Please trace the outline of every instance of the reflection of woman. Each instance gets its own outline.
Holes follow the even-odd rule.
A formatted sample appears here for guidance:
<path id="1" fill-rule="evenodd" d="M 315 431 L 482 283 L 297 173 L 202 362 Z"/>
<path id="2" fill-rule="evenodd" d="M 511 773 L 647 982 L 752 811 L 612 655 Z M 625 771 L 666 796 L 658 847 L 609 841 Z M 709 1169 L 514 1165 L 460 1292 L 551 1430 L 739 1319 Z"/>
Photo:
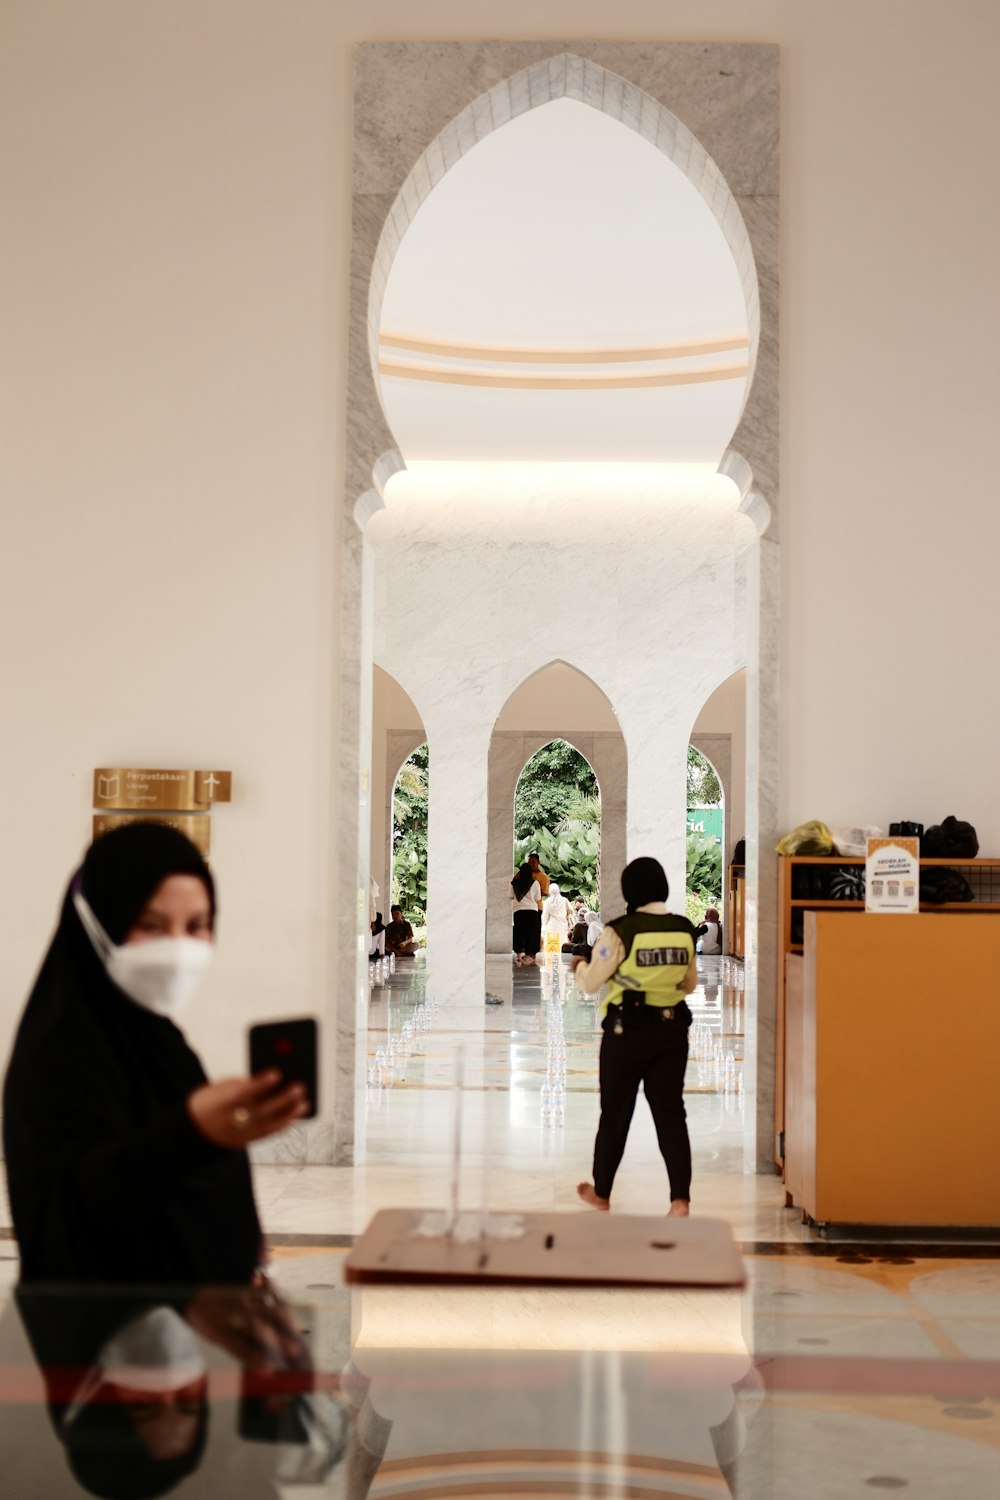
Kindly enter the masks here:
<path id="1" fill-rule="evenodd" d="M 213 956 L 215 889 L 205 861 L 185 836 L 163 825 L 137 823 L 116 830 L 94 844 L 66 894 L 58 927 L 20 1023 L 4 1088 L 3 1128 L 11 1206 L 24 1281 L 96 1281 L 126 1284 L 246 1282 L 260 1261 L 261 1241 L 245 1145 L 283 1128 L 308 1108 L 300 1087 L 281 1088 L 278 1073 L 211 1084 L 174 1021 Z"/>
<path id="2" fill-rule="evenodd" d="M 513 917 L 513 929 L 512 946 L 517 967 L 536 964 L 541 941 L 540 885 L 535 879 L 529 864 L 524 862 L 511 882 L 511 898 Z"/>
<path id="3" fill-rule="evenodd" d="M 361 1424 L 358 1403 L 318 1388 L 310 1354 L 289 1310 L 269 1286 L 199 1290 L 193 1297 L 151 1298 L 90 1290 L 74 1297 L 21 1286 L 16 1303 L 45 1384 L 49 1416 L 73 1474 L 88 1493 L 111 1500 L 166 1496 L 199 1466 L 205 1456 L 209 1413 L 209 1363 L 218 1364 L 218 1350 L 241 1367 L 239 1405 L 234 1415 L 229 1402 L 218 1416 L 215 1460 L 208 1458 L 204 1493 L 216 1493 L 219 1475 L 233 1481 L 222 1486 L 245 1500 L 277 1494 L 276 1479 L 291 1487 L 328 1485 L 335 1470 L 351 1460 Z M 37 1494 L 64 1494 L 39 1452 L 44 1480 Z M 370 1481 L 386 1444 L 364 1467 Z M 355 1490 L 359 1500 L 368 1486 Z"/>
<path id="4" fill-rule="evenodd" d="M 559 951 L 568 940 L 573 914 L 573 910 L 568 900 L 562 896 L 558 884 L 552 882 L 542 908 L 542 928 L 543 936 L 551 932 L 557 934 Z"/>
<path id="5" fill-rule="evenodd" d="M 131 1302 L 121 1297 L 75 1298 L 21 1290 L 17 1299 L 21 1318 L 43 1372 L 50 1419 L 76 1479 L 89 1494 L 105 1497 L 153 1497 L 167 1494 L 199 1466 L 205 1450 L 208 1421 L 208 1384 L 205 1360 L 191 1329 L 171 1304 Z"/>

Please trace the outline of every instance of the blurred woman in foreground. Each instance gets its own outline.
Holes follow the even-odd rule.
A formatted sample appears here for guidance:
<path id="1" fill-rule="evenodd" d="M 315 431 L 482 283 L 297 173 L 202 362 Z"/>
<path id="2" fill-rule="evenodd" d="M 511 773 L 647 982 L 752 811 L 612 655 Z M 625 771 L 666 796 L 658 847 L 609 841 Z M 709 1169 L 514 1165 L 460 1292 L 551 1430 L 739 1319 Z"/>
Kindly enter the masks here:
<path id="1" fill-rule="evenodd" d="M 12 1216 L 20 1251 L 22 1281 L 173 1284 L 249 1282 L 263 1257 L 246 1145 L 283 1129 L 306 1113 L 308 1104 L 301 1086 L 282 1087 L 277 1072 L 211 1083 L 176 1023 L 213 956 L 216 913 L 215 884 L 201 855 L 184 835 L 165 825 L 134 822 L 95 841 L 65 895 L 59 922 L 17 1031 L 4 1088 L 3 1132 Z"/>

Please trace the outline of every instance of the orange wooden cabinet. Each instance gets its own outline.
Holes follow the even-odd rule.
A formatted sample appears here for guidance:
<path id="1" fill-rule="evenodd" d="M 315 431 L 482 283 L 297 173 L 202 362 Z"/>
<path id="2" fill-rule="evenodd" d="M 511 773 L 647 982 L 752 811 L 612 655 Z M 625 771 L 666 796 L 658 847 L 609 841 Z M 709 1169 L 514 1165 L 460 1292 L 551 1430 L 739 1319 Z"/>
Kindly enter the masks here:
<path id="1" fill-rule="evenodd" d="M 826 911 L 840 916 L 863 910 L 863 900 L 845 897 L 852 871 L 863 876 L 865 860 L 859 856 L 787 856 L 778 858 L 778 947 L 776 969 L 776 1076 L 774 1158 L 779 1169 L 783 1167 L 785 1129 L 787 988 L 798 981 L 803 947 L 804 925 L 808 911 Z M 969 917 L 1000 913 L 1000 859 L 957 860 L 921 859 L 921 870 L 941 865 L 958 872 L 968 883 L 976 899 L 970 902 L 920 908 L 936 918 L 951 912 Z"/>
<path id="2" fill-rule="evenodd" d="M 727 919 L 724 931 L 727 953 L 738 958 L 745 957 L 744 942 L 744 919 L 745 867 L 741 865 L 731 864 L 728 871 Z"/>
<path id="3" fill-rule="evenodd" d="M 981 914 L 977 921 L 952 912 L 893 915 L 820 911 L 804 915 L 804 956 L 790 960 L 786 987 L 785 1182 L 794 1204 L 816 1222 L 866 1225 L 1000 1227 L 1000 1176 L 995 1167 L 1000 1134 L 1000 1093 L 996 1079 L 1000 1042 L 1000 983 L 995 972 L 1000 945 L 1000 914 Z"/>

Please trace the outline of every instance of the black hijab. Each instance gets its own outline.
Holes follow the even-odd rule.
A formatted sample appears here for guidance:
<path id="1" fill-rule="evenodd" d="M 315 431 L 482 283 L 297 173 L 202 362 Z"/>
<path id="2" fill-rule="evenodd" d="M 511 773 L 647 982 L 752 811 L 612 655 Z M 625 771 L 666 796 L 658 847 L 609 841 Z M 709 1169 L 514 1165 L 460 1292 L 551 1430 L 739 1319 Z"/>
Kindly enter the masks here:
<path id="1" fill-rule="evenodd" d="M 108 977 L 81 924 L 71 898 L 80 889 L 113 942 L 120 943 L 155 890 L 171 874 L 194 875 L 203 882 L 214 907 L 214 885 L 202 857 L 184 835 L 164 825 L 136 823 L 110 832 L 91 847 L 63 902 L 59 924 L 20 1022 L 4 1086 L 3 1131 L 11 1205 L 24 1282 L 73 1281 L 156 1285 L 248 1281 L 259 1258 L 260 1236 L 246 1153 L 215 1147 L 199 1134 L 186 1109 L 186 1098 L 207 1080 L 202 1065 L 173 1021 L 132 1002 Z"/>
<path id="2" fill-rule="evenodd" d="M 71 1295 L 21 1288 L 16 1295 L 17 1308 L 44 1380 L 49 1419 L 74 1477 L 85 1492 L 105 1500 L 154 1500 L 168 1494 L 197 1469 L 205 1451 L 208 1427 L 208 1401 L 203 1399 L 193 1444 L 184 1455 L 157 1462 L 146 1450 L 127 1411 L 95 1367 L 104 1344 L 126 1324 L 164 1304 L 156 1301 L 118 1295 Z M 47 1467 L 45 1454 L 38 1454 L 39 1463 Z"/>
<path id="3" fill-rule="evenodd" d="M 666 875 L 660 862 L 651 857 L 640 857 L 630 862 L 621 873 L 621 885 L 628 912 L 632 913 L 639 907 L 656 902 L 666 902 L 669 894 L 669 887 Z"/>
<path id="4" fill-rule="evenodd" d="M 518 901 L 522 900 L 530 889 L 535 877 L 529 864 L 525 862 L 521 866 L 518 872 L 512 881 L 511 886 Z"/>

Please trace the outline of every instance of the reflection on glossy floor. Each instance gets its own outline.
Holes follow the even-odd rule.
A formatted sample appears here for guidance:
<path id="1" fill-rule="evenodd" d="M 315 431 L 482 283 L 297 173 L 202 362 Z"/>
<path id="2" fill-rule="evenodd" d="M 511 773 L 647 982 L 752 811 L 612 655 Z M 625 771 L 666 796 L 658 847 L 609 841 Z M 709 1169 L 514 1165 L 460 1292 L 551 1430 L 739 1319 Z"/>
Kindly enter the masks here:
<path id="1" fill-rule="evenodd" d="M 603 1500 L 664 1500 L 733 1495 L 739 1500 L 825 1500 L 897 1489 L 918 1500 L 992 1499 L 1000 1484 L 1000 1265 L 968 1257 L 915 1261 L 908 1257 L 814 1256 L 804 1249 L 749 1258 L 750 1285 L 744 1292 L 534 1288 L 346 1288 L 340 1275 L 344 1251 L 297 1246 L 277 1250 L 273 1276 L 307 1342 L 313 1374 L 306 1385 L 277 1379 L 263 1408 L 247 1404 L 267 1363 L 239 1354 L 247 1316 L 210 1316 L 204 1296 L 171 1298 L 196 1334 L 207 1399 L 205 1448 L 169 1493 L 229 1500 L 336 1497 L 601 1496 Z M 92 1300 L 60 1297 L 52 1308 L 8 1303 L 0 1309 L 0 1440 L 4 1500 L 53 1500 L 85 1494 L 167 1493 L 128 1487 L 127 1463 L 143 1457 L 121 1423 L 82 1421 L 74 1411 L 99 1389 L 101 1352 L 50 1359 L 42 1383 L 37 1351 L 103 1341 L 111 1321 L 96 1315 Z M 120 1454 L 112 1487 L 81 1487 L 69 1472 L 95 1472 L 93 1438 L 103 1434 Z M 320 1432 L 281 1420 L 283 1396 L 304 1390 L 322 1393 Z"/>
<path id="2" fill-rule="evenodd" d="M 737 1500 L 831 1500 L 897 1490 L 914 1500 L 1000 1495 L 1000 1256 L 994 1246 L 922 1246 L 919 1250 L 819 1242 L 784 1205 L 780 1180 L 742 1172 L 742 1093 L 726 1086 L 741 1060 L 741 992 L 718 984 L 718 965 L 706 964 L 694 1004 L 702 1045 L 688 1067 L 687 1102 L 695 1156 L 694 1208 L 727 1219 L 746 1252 L 749 1285 L 736 1291 L 535 1288 L 346 1288 L 340 1274 L 345 1245 L 383 1205 L 441 1206 L 447 1201 L 457 1068 L 462 1070 L 463 1203 L 468 1207 L 577 1209 L 573 1185 L 588 1169 L 597 1114 L 594 1003 L 574 993 L 564 974 L 518 973 L 495 961 L 487 982 L 504 1003 L 423 1013 L 422 966 L 403 966 L 373 990 L 371 1051 L 396 1043 L 368 1094 L 368 1159 L 356 1168 L 258 1167 L 257 1182 L 277 1282 L 306 1330 L 320 1385 L 342 1403 L 344 1442 L 320 1483 L 301 1451 L 263 1440 L 241 1414 L 239 1365 L 209 1349 L 210 1436 L 202 1464 L 173 1491 L 184 1497 L 332 1497 L 601 1496 L 602 1500 L 737 1496 Z M 0 1291 L 0 1430 L 4 1500 L 44 1500 L 87 1493 L 68 1476 L 66 1432 L 53 1426 L 17 1307 Z M 614 1206 L 650 1214 L 666 1206 L 665 1174 L 641 1099 Z M 17 1273 L 13 1244 L 0 1237 L 0 1282 L 9 1287 Z"/>
<path id="3" fill-rule="evenodd" d="M 402 963 L 371 990 L 366 1160 L 354 1169 L 275 1167 L 257 1169 L 257 1181 L 265 1223 L 272 1233 L 357 1234 L 377 1209 L 391 1206 L 440 1207 L 446 1202 L 454 1128 L 457 1069 L 462 1073 L 462 1201 L 472 1208 L 487 1198 L 494 1208 L 578 1210 L 575 1183 L 589 1176 L 598 1112 L 595 1001 L 577 992 L 566 967 L 512 971 L 509 958 L 488 960 L 486 989 L 504 1003 L 426 1010 L 423 961 Z M 739 1088 L 743 1049 L 741 990 L 721 984 L 719 959 L 701 959 L 701 984 L 691 999 L 702 1056 L 690 1058 L 685 1092 L 694 1154 L 694 1209 L 728 1219 L 741 1242 L 809 1239 L 797 1214 L 787 1211 L 779 1179 L 743 1174 L 743 1095 Z M 666 1178 L 648 1111 L 640 1097 L 613 1202 L 621 1210 L 655 1214 L 668 1206 Z M 391 1049 L 380 1069 L 375 1056 Z"/>

